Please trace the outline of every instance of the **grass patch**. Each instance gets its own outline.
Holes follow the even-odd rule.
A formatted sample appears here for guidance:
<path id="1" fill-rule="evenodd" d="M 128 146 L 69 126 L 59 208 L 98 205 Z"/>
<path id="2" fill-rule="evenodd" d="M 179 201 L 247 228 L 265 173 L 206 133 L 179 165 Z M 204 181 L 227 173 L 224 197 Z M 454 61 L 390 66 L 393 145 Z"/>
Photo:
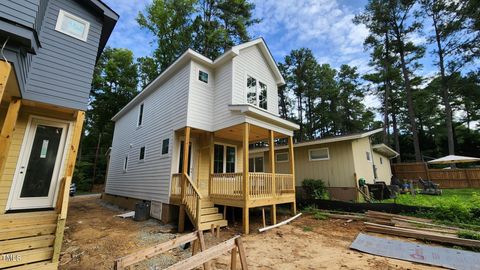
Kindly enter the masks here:
<path id="1" fill-rule="evenodd" d="M 304 232 L 309 232 L 313 231 L 313 228 L 309 226 L 304 226 L 303 229 Z"/>
<path id="2" fill-rule="evenodd" d="M 478 232 L 470 231 L 466 230 L 462 230 L 457 233 L 458 237 L 468 239 L 476 240 L 480 240 L 480 233 Z"/>
<path id="3" fill-rule="evenodd" d="M 410 194 L 400 194 L 396 200 L 391 199 L 382 201 L 382 203 L 395 203 L 399 204 L 417 206 L 431 207 L 433 209 L 424 213 L 419 213 L 419 215 L 425 217 L 433 219 L 440 223 L 455 225 L 462 224 L 467 226 L 472 224 L 476 230 L 480 224 L 480 189 L 444 189 L 443 194 L 438 196 L 418 194 L 414 196 Z"/>
<path id="4" fill-rule="evenodd" d="M 325 213 L 318 211 L 317 212 L 313 214 L 313 217 L 317 220 L 324 220 L 328 219 L 328 217 Z"/>

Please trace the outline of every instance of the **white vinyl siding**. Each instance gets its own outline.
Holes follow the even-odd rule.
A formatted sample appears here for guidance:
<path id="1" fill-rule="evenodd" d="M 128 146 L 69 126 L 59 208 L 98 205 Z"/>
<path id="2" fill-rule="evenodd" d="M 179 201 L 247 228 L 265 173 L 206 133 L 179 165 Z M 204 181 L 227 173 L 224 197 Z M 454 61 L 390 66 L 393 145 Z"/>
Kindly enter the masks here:
<path id="1" fill-rule="evenodd" d="M 162 84 L 157 90 L 152 92 L 142 101 L 146 108 L 161 108 L 161 113 L 155 110 L 145 110 L 143 116 L 143 122 L 148 124 L 139 129 L 136 126 L 138 119 L 138 105 L 124 115 L 116 121 L 109 167 L 106 185 L 106 193 L 111 194 L 146 200 L 153 200 L 168 203 L 172 168 L 172 156 L 170 150 L 168 154 L 162 155 L 162 149 L 163 139 L 169 138 L 169 149 L 172 149 L 174 129 L 186 125 L 187 111 L 187 96 L 189 85 L 190 64 L 188 64 L 179 70 L 167 81 Z M 141 147 L 148 145 L 148 158 L 141 162 L 128 162 L 128 173 L 123 173 L 124 158 L 126 154 L 137 157 Z"/>
<path id="2" fill-rule="evenodd" d="M 193 128 L 198 128 L 203 130 L 212 131 L 212 122 L 214 106 L 214 85 L 211 83 L 205 83 L 199 80 L 198 77 L 199 71 L 202 70 L 211 74 L 211 70 L 196 62 L 192 62 L 191 67 L 190 86 L 188 98 L 188 120 L 187 125 Z M 212 76 L 209 76 L 209 81 L 213 80 Z"/>
<path id="3" fill-rule="evenodd" d="M 267 98 L 266 102 L 268 106 L 267 110 L 274 115 L 278 115 L 278 90 L 274 75 L 261 51 L 258 46 L 251 46 L 240 51 L 240 55 L 234 59 L 234 69 L 232 104 L 247 104 L 247 80 L 248 76 L 255 78 L 258 82 L 262 82 L 267 87 Z"/>

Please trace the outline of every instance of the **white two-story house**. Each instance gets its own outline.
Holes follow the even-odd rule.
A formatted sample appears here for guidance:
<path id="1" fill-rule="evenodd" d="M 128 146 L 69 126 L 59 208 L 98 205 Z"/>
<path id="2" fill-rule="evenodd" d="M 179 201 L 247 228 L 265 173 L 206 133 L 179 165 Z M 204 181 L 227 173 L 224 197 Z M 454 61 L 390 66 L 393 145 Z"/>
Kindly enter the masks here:
<path id="1" fill-rule="evenodd" d="M 249 232 L 249 209 L 257 207 L 270 206 L 272 222 L 276 222 L 276 205 L 290 203 L 295 213 L 295 193 L 293 147 L 292 133 L 299 126 L 278 116 L 278 86 L 283 85 L 284 81 L 270 52 L 263 39 L 257 39 L 234 47 L 214 61 L 192 50 L 188 50 L 152 82 L 135 98 L 113 117 L 115 128 L 110 157 L 105 193 L 106 200 L 146 200 L 152 202 L 152 213 L 167 222 L 171 213 L 178 209 L 179 231 L 183 230 L 186 213 L 196 229 L 209 229 L 213 226 L 226 226 L 227 222 L 217 206 L 232 207 L 242 208 L 244 233 Z M 288 174 L 275 174 L 275 162 L 271 162 L 267 169 L 261 173 L 253 172 L 249 159 L 249 145 L 262 141 L 270 147 L 270 157 L 274 157 L 274 143 L 283 137 L 290 147 L 290 170 Z"/>

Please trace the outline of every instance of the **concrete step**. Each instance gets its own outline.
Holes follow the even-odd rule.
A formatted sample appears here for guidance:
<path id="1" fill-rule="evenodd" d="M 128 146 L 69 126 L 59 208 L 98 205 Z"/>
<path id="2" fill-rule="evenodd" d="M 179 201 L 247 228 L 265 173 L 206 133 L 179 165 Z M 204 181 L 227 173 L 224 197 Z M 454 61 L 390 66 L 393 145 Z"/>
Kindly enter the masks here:
<path id="1" fill-rule="evenodd" d="M 200 220 L 202 221 L 200 222 L 208 222 L 212 221 L 221 220 L 223 219 L 223 215 L 218 213 L 214 214 L 202 215 Z"/>

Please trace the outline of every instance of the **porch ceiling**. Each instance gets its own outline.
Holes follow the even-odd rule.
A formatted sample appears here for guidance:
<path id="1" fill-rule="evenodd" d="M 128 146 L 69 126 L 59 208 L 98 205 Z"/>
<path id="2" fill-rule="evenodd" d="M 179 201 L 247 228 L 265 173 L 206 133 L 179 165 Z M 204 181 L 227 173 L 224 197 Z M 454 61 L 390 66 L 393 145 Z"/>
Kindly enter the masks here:
<path id="1" fill-rule="evenodd" d="M 243 124 L 237 125 L 222 129 L 215 132 L 215 137 L 224 139 L 229 140 L 238 141 L 242 141 L 243 133 Z M 249 133 L 249 141 L 254 142 L 268 140 L 269 136 L 269 130 L 250 124 Z M 287 136 L 285 135 L 274 131 L 275 138 L 283 138 Z"/>

